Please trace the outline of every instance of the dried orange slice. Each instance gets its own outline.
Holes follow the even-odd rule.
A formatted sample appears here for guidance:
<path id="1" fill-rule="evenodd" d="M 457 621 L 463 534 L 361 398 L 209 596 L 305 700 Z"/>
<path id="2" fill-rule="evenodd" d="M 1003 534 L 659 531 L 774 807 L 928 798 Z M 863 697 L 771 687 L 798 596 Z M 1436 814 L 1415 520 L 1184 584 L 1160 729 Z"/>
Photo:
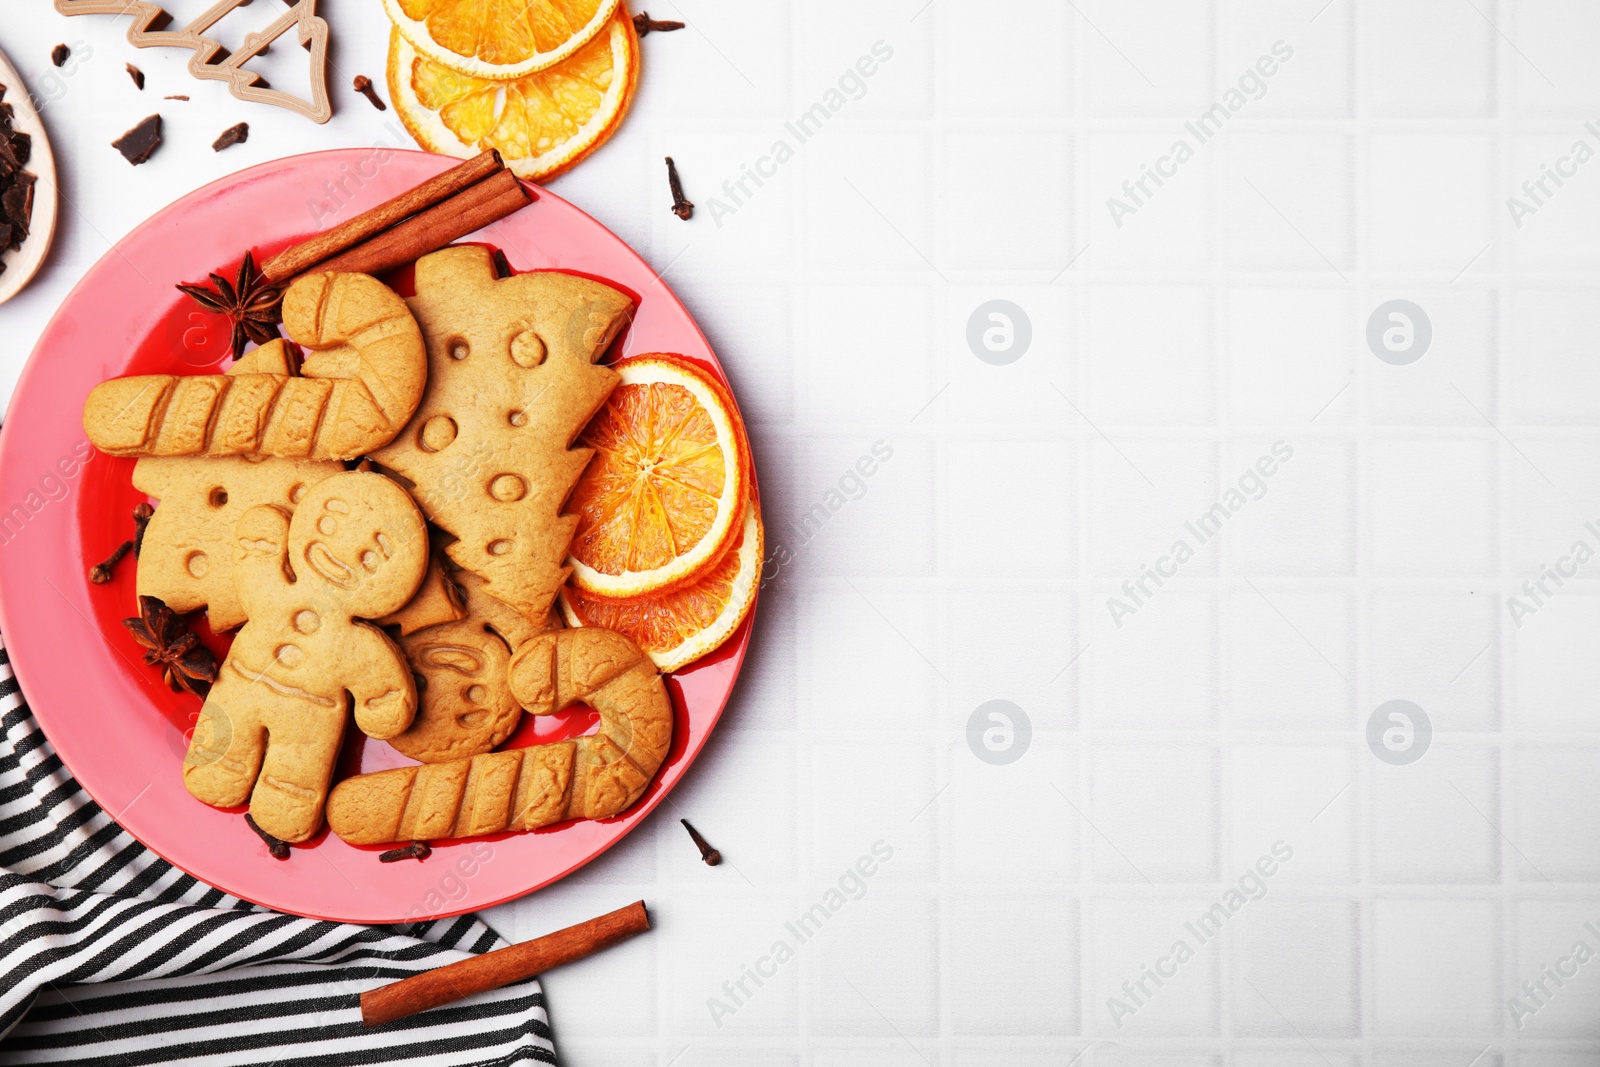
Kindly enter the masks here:
<path id="1" fill-rule="evenodd" d="M 732 398 L 712 376 L 681 357 L 650 354 L 616 364 L 622 381 L 576 442 L 596 452 L 570 497 L 569 510 L 579 516 L 571 551 L 572 580 L 583 592 L 618 599 L 640 598 L 689 584 L 703 577 L 726 552 L 743 525 L 750 465 L 748 445 Z"/>
<path id="2" fill-rule="evenodd" d="M 675 671 L 715 650 L 727 641 L 749 613 L 759 585 L 763 559 L 764 533 L 756 503 L 746 504 L 744 524 L 733 545 L 702 579 L 679 589 L 641 600 L 621 601 L 589 595 L 569 584 L 560 593 L 561 608 L 569 626 L 599 626 L 624 634 L 640 646 L 663 672 Z"/>
<path id="3" fill-rule="evenodd" d="M 548 68 L 571 56 L 600 33 L 621 5 L 619 0 L 384 0 L 385 10 L 395 27 L 421 55 L 460 73 L 481 78 L 514 79 Z"/>
<path id="4" fill-rule="evenodd" d="M 400 118 L 418 144 L 431 151 L 465 158 L 496 148 L 515 175 L 528 180 L 543 181 L 564 172 L 602 144 L 619 125 L 631 102 L 639 69 L 638 39 L 625 10 L 613 19 L 607 29 L 556 66 L 511 81 L 491 80 L 465 75 L 423 56 L 397 31 L 392 32 L 387 69 L 390 94 Z"/>

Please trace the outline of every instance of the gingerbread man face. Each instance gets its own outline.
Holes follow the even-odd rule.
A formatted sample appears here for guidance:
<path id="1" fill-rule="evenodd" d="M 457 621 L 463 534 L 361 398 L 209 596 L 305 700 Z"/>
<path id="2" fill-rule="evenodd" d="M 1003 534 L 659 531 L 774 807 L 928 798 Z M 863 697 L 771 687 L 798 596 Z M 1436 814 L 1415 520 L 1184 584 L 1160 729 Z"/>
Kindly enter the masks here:
<path id="1" fill-rule="evenodd" d="M 289 557 L 296 579 L 294 592 L 302 599 L 314 598 L 339 605 L 337 610 L 348 617 L 371 619 L 382 617 L 405 606 L 421 582 L 428 560 L 426 532 L 421 523 L 405 521 L 418 513 L 404 491 L 381 475 L 354 472 L 312 487 L 298 506 L 289 530 Z"/>
<path id="2" fill-rule="evenodd" d="M 304 841 L 320 828 L 325 799 L 352 703 L 358 726 L 373 737 L 389 738 L 405 730 L 416 713 L 415 681 L 401 651 L 378 627 L 358 620 L 382 617 L 406 604 L 420 584 L 429 559 L 426 532 L 421 513 L 399 486 L 376 473 L 347 471 L 308 488 L 291 519 L 279 507 L 255 506 L 241 517 L 235 535 L 234 575 L 249 619 L 234 642 L 202 710 L 184 765 L 185 784 L 194 796 L 216 806 L 237 806 L 249 799 L 251 814 L 265 831 L 289 842 Z"/>

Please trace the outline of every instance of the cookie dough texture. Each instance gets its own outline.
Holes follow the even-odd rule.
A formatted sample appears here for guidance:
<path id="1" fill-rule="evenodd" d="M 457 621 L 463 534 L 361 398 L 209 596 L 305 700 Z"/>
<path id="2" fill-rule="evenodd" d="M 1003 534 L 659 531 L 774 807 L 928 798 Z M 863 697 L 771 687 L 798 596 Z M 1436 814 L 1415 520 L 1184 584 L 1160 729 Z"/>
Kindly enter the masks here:
<path id="1" fill-rule="evenodd" d="M 611 287 L 579 276 L 550 271 L 498 279 L 487 248 L 458 245 L 421 258 L 415 267 L 416 295 L 408 302 L 427 342 L 428 383 L 414 417 L 390 443 L 372 453 L 374 460 L 414 483 L 413 495 L 432 521 L 457 538 L 446 550 L 458 566 L 483 578 L 487 592 L 533 620 L 543 620 L 568 573 L 565 561 L 577 520 L 562 509 L 592 452 L 569 447 L 618 382 L 616 371 L 595 364 L 631 316 L 632 299 Z"/>
<path id="2" fill-rule="evenodd" d="M 234 576 L 249 620 L 240 630 L 202 709 L 184 762 L 183 777 L 190 794 L 209 804 L 228 808 L 249 802 L 251 814 L 264 831 L 288 842 L 304 841 L 320 829 L 326 796 L 352 703 L 356 724 L 371 737 L 390 738 L 409 727 L 417 706 L 413 677 L 399 649 L 377 626 L 361 621 L 386 616 L 412 599 L 428 563 L 427 535 L 421 514 L 400 486 L 374 472 L 347 472 L 325 479 L 305 492 L 292 517 L 274 505 L 253 507 L 240 518 L 234 537 Z"/>
<path id="3" fill-rule="evenodd" d="M 133 486 L 160 502 L 146 528 L 137 565 L 137 594 L 156 597 L 179 614 L 207 607 L 209 627 L 217 633 L 239 626 L 247 618 L 233 579 L 233 534 L 240 517 L 253 506 L 271 504 L 290 510 L 310 486 L 345 470 L 337 461 L 251 457 L 151 457 L 141 458 L 133 469 Z M 251 350 L 228 370 L 227 376 L 264 373 L 288 375 L 289 365 L 281 342 Z"/>
<path id="4" fill-rule="evenodd" d="M 146 375 L 110 379 L 94 387 L 85 403 L 83 425 L 90 441 L 104 453 L 127 456 L 208 456 L 253 455 L 331 460 L 352 460 L 391 440 L 415 410 L 425 382 L 426 361 L 421 334 L 404 301 L 375 278 L 358 274 L 327 273 L 305 276 L 289 286 L 282 303 L 284 327 L 290 339 L 310 351 L 297 376 L 273 372 L 208 375 Z"/>
<path id="5" fill-rule="evenodd" d="M 467 608 L 465 619 L 423 629 L 403 637 L 399 643 L 419 681 L 419 709 L 410 729 L 388 740 L 390 745 L 408 757 L 426 763 L 442 762 L 489 752 L 513 734 L 524 712 L 509 687 L 509 668 L 513 650 L 551 625 L 536 625 L 485 591 L 482 580 L 467 572 L 457 572 Z"/>
<path id="6" fill-rule="evenodd" d="M 601 628 L 578 628 L 539 635 L 521 645 L 509 664 L 512 693 L 531 714 L 549 714 L 582 700 L 601 714 L 600 731 L 589 737 L 356 776 L 339 783 L 328 800 L 328 824 L 337 835 L 354 844 L 467 837 L 507 830 L 530 830 L 572 818 L 604 819 L 620 814 L 637 801 L 667 755 L 673 732 L 673 710 L 661 675 L 642 651 L 628 638 Z"/>
<path id="7" fill-rule="evenodd" d="M 429 564 L 422 582 L 413 598 L 399 610 L 376 621 L 383 626 L 397 626 L 404 636 L 432 626 L 464 619 L 468 613 L 461 592 L 435 553 L 430 555 Z"/>

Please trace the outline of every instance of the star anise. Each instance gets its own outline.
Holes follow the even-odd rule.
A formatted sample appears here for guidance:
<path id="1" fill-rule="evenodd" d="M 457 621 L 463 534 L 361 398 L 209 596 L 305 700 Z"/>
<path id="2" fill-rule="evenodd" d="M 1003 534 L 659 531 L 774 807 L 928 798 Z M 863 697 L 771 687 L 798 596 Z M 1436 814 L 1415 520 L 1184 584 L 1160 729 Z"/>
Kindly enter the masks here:
<path id="1" fill-rule="evenodd" d="M 163 680 L 175 691 L 186 691 L 203 699 L 217 678 L 217 667 L 211 651 L 199 642 L 198 636 L 188 629 L 182 617 L 175 613 L 158 598 L 140 595 L 139 600 L 140 616 L 122 620 L 123 624 L 145 650 L 144 662 L 163 667 Z"/>
<path id="2" fill-rule="evenodd" d="M 258 344 L 265 344 L 279 337 L 276 324 L 281 322 L 282 286 L 268 283 L 257 269 L 251 253 L 247 251 L 235 280 L 231 283 L 224 277 L 213 272 L 209 275 L 214 289 L 201 285 L 179 284 L 177 288 L 208 310 L 228 317 L 232 323 L 231 347 L 234 360 L 243 354 L 247 339 Z"/>

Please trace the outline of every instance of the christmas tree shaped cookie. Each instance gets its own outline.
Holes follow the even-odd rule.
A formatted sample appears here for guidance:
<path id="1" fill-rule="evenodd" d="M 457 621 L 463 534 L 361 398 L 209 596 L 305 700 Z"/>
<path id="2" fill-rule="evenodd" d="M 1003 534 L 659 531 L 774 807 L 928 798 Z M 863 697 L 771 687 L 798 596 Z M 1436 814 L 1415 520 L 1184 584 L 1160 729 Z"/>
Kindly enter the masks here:
<path id="1" fill-rule="evenodd" d="M 499 279 L 487 248 L 460 245 L 426 256 L 415 264 L 416 296 L 408 301 L 427 342 L 429 381 L 411 423 L 371 458 L 413 483 L 413 495 L 431 521 L 458 538 L 445 549 L 458 566 L 483 578 L 486 591 L 532 620 L 543 620 L 569 571 L 564 565 L 577 519 L 562 509 L 592 453 L 569 446 L 608 397 L 619 378 L 615 371 L 595 364 L 630 317 L 631 298 L 599 282 L 552 270 Z"/>

